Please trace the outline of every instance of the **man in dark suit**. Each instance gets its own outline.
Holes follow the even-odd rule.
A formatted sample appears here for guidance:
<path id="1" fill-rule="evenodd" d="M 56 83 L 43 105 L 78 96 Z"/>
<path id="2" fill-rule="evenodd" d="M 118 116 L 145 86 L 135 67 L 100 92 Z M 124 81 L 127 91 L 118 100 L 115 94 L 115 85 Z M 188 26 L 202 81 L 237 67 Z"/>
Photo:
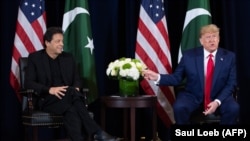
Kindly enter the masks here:
<path id="1" fill-rule="evenodd" d="M 44 41 L 45 49 L 32 53 L 28 57 L 28 64 L 26 72 L 26 77 L 25 84 L 26 88 L 30 88 L 35 90 L 40 97 L 39 100 L 39 109 L 46 111 L 64 115 L 64 125 L 67 132 L 69 136 L 72 141 L 84 141 L 85 136 L 83 135 L 86 133 L 94 138 L 95 141 L 116 141 L 117 139 L 103 131 L 101 129 L 93 119 L 91 118 L 83 100 L 82 99 L 82 95 L 79 91 L 82 87 L 81 79 L 78 72 L 74 59 L 72 55 L 63 51 L 63 32 L 61 28 L 57 27 L 52 27 L 47 29 L 46 33 L 44 35 Z"/>
<path id="2" fill-rule="evenodd" d="M 215 24 L 211 24 L 205 26 L 201 28 L 200 33 L 200 39 L 201 47 L 194 48 L 184 52 L 180 62 L 177 67 L 173 74 L 168 75 L 164 74 L 159 74 L 150 70 L 143 70 L 144 78 L 150 80 L 154 80 L 157 85 L 170 85 L 174 86 L 178 85 L 185 79 L 185 89 L 177 94 L 177 97 L 173 107 L 176 124 L 188 124 L 191 114 L 197 109 L 204 104 L 205 83 L 208 84 L 206 81 L 206 76 L 208 73 L 206 69 L 209 56 L 211 53 L 211 58 L 214 65 L 213 74 L 211 78 L 211 88 L 208 89 L 210 95 L 208 104 L 204 108 L 203 115 L 208 115 L 217 112 L 221 115 L 221 124 L 226 125 L 236 124 L 237 119 L 239 114 L 239 104 L 235 100 L 232 94 L 234 91 L 237 84 L 236 71 L 236 63 L 235 54 L 232 52 L 218 47 L 220 38 L 219 35 L 219 29 Z"/>

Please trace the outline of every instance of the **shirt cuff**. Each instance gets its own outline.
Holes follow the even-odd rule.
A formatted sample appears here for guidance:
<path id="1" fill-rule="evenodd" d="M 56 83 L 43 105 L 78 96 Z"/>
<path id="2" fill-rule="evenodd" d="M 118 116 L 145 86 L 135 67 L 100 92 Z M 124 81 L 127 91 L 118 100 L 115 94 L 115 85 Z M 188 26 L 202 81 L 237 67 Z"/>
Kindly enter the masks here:
<path id="1" fill-rule="evenodd" d="M 160 80 L 161 76 L 162 75 L 158 74 L 158 79 L 155 81 L 153 82 L 157 85 L 158 85 Z"/>
<path id="2" fill-rule="evenodd" d="M 221 101 L 219 99 L 215 99 L 215 100 L 219 105 L 220 106 L 221 105 Z"/>

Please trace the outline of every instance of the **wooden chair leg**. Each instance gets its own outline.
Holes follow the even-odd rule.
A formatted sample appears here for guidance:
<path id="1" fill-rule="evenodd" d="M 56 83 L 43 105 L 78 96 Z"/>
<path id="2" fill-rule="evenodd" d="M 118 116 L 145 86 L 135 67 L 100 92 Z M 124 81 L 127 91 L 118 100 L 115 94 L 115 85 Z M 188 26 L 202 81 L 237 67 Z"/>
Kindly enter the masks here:
<path id="1" fill-rule="evenodd" d="M 32 127 L 32 131 L 33 133 L 32 137 L 33 141 L 38 141 L 38 128 L 36 127 Z"/>
<path id="2" fill-rule="evenodd" d="M 24 141 L 29 141 L 29 136 L 28 127 L 24 127 Z"/>

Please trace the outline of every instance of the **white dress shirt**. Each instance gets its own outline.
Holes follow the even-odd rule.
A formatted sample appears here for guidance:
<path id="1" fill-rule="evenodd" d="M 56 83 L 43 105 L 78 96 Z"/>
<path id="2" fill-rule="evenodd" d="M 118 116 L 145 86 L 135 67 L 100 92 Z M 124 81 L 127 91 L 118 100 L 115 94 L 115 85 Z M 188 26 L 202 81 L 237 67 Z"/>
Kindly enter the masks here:
<path id="1" fill-rule="evenodd" d="M 215 51 L 211 53 L 204 49 L 204 78 L 206 75 L 206 71 L 208 59 L 209 59 L 209 55 L 212 54 L 213 55 L 212 59 L 214 63 L 215 66 L 215 60 L 217 59 L 215 59 L 217 51 L 216 49 Z M 216 102 L 220 105 L 221 105 L 221 101 L 219 99 L 215 99 Z"/>

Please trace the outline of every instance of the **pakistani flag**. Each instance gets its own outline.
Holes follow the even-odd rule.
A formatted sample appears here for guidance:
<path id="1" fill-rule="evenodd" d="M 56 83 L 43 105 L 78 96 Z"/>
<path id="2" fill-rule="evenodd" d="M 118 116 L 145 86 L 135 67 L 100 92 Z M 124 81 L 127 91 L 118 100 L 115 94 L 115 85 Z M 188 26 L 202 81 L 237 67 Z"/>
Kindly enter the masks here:
<path id="1" fill-rule="evenodd" d="M 80 74 L 83 79 L 84 88 L 85 87 L 89 88 L 88 103 L 90 103 L 94 101 L 97 97 L 96 72 L 95 68 L 94 53 L 94 49 L 93 40 L 91 32 L 90 16 L 88 8 L 88 1 L 86 0 L 66 0 L 65 5 L 65 12 L 63 16 L 63 23 L 62 28 L 64 32 L 64 50 L 67 52 L 71 52 L 74 56 L 80 69 Z"/>
<path id="2" fill-rule="evenodd" d="M 201 45 L 199 41 L 199 32 L 201 27 L 203 26 L 211 23 L 211 19 L 210 8 L 209 0 L 189 0 L 188 2 L 188 6 L 187 10 L 184 24 L 183 29 L 182 38 L 179 50 L 178 60 L 178 64 L 179 63 L 182 56 L 182 52 L 188 49 L 196 47 Z"/>

